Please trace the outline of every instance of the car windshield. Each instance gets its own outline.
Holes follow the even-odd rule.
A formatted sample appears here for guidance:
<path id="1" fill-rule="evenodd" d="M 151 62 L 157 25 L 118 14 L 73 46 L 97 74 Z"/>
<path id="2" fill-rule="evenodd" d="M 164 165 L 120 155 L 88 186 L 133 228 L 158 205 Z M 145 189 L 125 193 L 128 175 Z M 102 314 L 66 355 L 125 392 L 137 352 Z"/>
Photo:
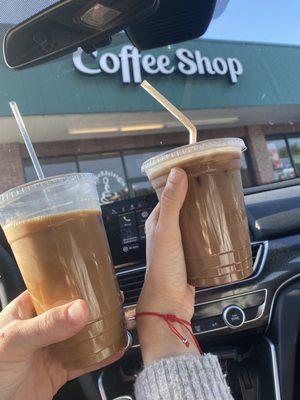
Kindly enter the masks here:
<path id="1" fill-rule="evenodd" d="M 140 87 L 141 80 L 146 79 L 189 117 L 197 128 L 199 140 L 229 137 L 240 137 L 245 141 L 247 148 L 242 157 L 242 180 L 245 189 L 270 183 L 297 179 L 300 175 L 300 33 L 298 26 L 300 3 L 296 0 L 289 0 L 288 5 L 278 0 L 222 0 L 217 2 L 214 17 L 206 33 L 200 38 L 147 51 L 137 51 L 124 32 L 115 35 L 109 45 L 86 55 L 80 47 L 73 53 L 44 64 L 19 71 L 9 69 L 1 62 L 0 71 L 0 192 L 37 178 L 9 107 L 9 100 L 16 101 L 23 116 L 45 175 L 49 176 L 74 172 L 93 172 L 99 176 L 98 190 L 102 203 L 148 194 L 153 190 L 147 178 L 141 171 L 141 165 L 145 160 L 166 150 L 188 143 L 188 131 Z M 0 29 L 1 39 L 9 28 L 57 1 L 44 1 L 0 0 Z"/>

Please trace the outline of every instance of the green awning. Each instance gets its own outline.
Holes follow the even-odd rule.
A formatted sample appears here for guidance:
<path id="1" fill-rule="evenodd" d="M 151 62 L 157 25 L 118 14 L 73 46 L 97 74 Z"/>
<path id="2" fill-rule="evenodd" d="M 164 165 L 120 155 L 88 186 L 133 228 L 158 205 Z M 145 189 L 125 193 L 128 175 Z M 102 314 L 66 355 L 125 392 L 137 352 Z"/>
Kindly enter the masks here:
<path id="1" fill-rule="evenodd" d="M 83 57 L 83 66 L 96 74 L 90 75 L 79 71 L 74 67 L 72 55 L 44 65 L 21 71 L 13 71 L 0 66 L 0 116 L 11 115 L 8 105 L 9 100 L 16 100 L 22 113 L 28 115 L 72 114 L 143 111 L 156 111 L 162 108 L 134 82 L 134 77 L 148 80 L 178 106 L 184 109 L 209 109 L 214 108 L 290 105 L 300 104 L 300 47 L 294 46 L 231 42 L 208 40 L 195 40 L 164 48 L 143 52 L 134 67 L 131 50 L 123 35 L 112 46 L 98 50 L 93 56 Z M 124 74 L 126 79 L 126 68 L 130 68 L 129 83 L 124 83 Z M 138 68 L 137 73 L 133 74 L 133 68 Z"/>

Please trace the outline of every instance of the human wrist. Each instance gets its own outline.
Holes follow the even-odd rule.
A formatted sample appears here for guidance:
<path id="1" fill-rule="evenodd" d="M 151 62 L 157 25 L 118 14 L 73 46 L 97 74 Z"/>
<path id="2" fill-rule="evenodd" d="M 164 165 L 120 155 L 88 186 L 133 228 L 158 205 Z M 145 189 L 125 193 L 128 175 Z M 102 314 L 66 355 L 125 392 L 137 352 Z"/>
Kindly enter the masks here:
<path id="1" fill-rule="evenodd" d="M 174 315 L 178 318 L 182 319 L 190 323 L 194 313 L 194 302 L 190 304 L 184 304 L 181 298 L 177 299 L 173 297 L 170 298 L 166 296 L 162 297 L 160 294 L 156 293 L 150 291 L 146 296 L 143 295 L 143 291 L 139 299 L 136 309 L 136 313 L 147 312 L 152 312 L 162 314 Z M 159 297 L 159 301 L 157 300 Z"/>
<path id="2" fill-rule="evenodd" d="M 173 332 L 170 329 L 167 322 L 162 317 L 146 315 L 142 315 L 137 318 L 137 328 L 144 365 L 147 365 L 158 359 L 180 356 L 184 355 L 195 354 L 199 355 L 199 350 L 187 328 L 177 322 L 173 322 L 172 324 L 176 329 L 180 336 L 187 339 L 187 343 L 185 343 Z"/>

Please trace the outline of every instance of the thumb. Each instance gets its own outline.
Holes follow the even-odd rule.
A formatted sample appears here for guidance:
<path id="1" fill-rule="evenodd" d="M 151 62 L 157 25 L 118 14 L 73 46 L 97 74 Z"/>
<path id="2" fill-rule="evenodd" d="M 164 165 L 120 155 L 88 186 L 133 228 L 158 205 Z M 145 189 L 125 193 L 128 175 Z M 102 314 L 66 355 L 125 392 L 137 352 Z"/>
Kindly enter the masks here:
<path id="1" fill-rule="evenodd" d="M 178 226 L 179 214 L 186 196 L 188 184 L 187 180 L 187 176 L 184 170 L 177 168 L 173 168 L 170 172 L 168 177 L 167 182 L 162 194 L 160 201 L 160 208 L 159 223 L 165 227 L 169 229 L 173 227 Z"/>
<path id="2" fill-rule="evenodd" d="M 14 336 L 18 339 L 15 343 L 15 345 L 21 344 L 22 348 L 27 352 L 35 351 L 41 348 L 67 339 L 73 336 L 81 330 L 87 323 L 89 319 L 89 308 L 87 304 L 84 300 L 76 300 L 71 303 L 51 309 L 36 317 L 18 322 L 17 335 Z"/>

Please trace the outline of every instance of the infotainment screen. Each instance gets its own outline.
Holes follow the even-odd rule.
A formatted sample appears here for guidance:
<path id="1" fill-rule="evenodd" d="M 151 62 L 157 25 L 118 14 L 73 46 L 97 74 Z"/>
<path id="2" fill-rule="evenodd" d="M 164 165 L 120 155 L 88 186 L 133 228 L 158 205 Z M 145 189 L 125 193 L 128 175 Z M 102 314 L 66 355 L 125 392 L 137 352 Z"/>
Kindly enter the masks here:
<path id="1" fill-rule="evenodd" d="M 157 203 L 157 197 L 155 193 L 145 196 L 135 197 L 135 198 L 102 205 L 102 215 L 115 267 L 130 265 L 145 262 L 145 233 L 144 228 L 146 220 Z"/>

